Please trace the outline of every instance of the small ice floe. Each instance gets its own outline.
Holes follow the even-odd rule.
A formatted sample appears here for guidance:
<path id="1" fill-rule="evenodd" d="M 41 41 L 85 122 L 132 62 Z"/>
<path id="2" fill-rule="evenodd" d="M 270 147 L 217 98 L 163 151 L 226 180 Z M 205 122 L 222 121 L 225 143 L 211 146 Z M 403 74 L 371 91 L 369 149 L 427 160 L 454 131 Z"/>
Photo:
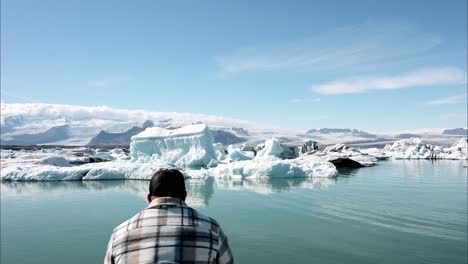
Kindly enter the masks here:
<path id="1" fill-rule="evenodd" d="M 388 160 L 391 156 L 384 153 L 382 149 L 374 148 L 366 148 L 362 149 L 359 149 L 359 151 L 363 154 L 365 154 L 373 156 L 379 160 Z"/>

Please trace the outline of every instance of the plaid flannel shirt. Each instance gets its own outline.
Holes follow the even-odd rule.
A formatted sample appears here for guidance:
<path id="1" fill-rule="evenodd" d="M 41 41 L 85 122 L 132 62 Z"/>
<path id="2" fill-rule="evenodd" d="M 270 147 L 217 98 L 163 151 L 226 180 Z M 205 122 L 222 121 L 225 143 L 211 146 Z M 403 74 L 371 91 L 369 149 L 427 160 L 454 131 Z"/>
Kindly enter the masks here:
<path id="1" fill-rule="evenodd" d="M 153 200 L 147 208 L 115 228 L 110 239 L 104 261 L 105 264 L 116 263 L 216 263 L 224 264 L 234 263 L 227 239 L 218 223 L 213 219 L 199 213 L 194 209 L 189 207 L 180 199 L 169 197 L 161 197 Z"/>

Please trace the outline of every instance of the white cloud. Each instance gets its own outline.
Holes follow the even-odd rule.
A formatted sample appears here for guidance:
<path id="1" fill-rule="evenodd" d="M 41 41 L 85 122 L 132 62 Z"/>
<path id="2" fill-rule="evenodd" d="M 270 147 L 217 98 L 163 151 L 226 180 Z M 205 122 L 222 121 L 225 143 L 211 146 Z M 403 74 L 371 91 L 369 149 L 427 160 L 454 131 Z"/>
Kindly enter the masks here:
<path id="1" fill-rule="evenodd" d="M 360 93 L 372 90 L 389 90 L 436 85 L 453 85 L 466 84 L 467 81 L 466 72 L 460 68 L 450 67 L 443 67 L 441 68 L 435 68 L 423 69 L 399 75 L 393 76 L 367 77 L 355 77 L 347 79 L 339 80 L 313 86 L 312 90 L 321 94 L 341 94 Z"/>
<path id="2" fill-rule="evenodd" d="M 217 57 L 216 60 L 220 68 L 221 76 L 253 72 L 323 72 L 340 70 L 340 72 L 347 71 L 355 71 L 359 69 L 375 69 L 377 65 L 391 65 L 398 64 L 403 61 L 418 60 L 423 56 L 434 55 L 433 48 L 439 45 L 442 41 L 440 37 L 432 35 L 424 35 L 405 25 L 374 23 L 365 23 L 359 26 L 345 29 L 341 28 L 316 35 L 306 39 L 283 43 L 260 45 L 243 48 L 226 55 Z"/>
<path id="3" fill-rule="evenodd" d="M 119 122 L 137 121 L 142 122 L 146 120 L 153 120 L 172 119 L 174 123 L 187 124 L 198 121 L 204 122 L 210 125 L 231 126 L 238 125 L 244 127 L 252 127 L 253 123 L 243 120 L 211 115 L 170 112 L 152 112 L 141 110 L 115 109 L 107 106 L 98 106 L 92 107 L 68 105 L 50 104 L 37 103 L 15 104 L 1 103 L 1 122 L 4 123 L 4 119 L 8 117 L 21 115 L 27 118 L 36 120 L 40 119 L 49 120 L 54 120 L 59 118 L 76 121 L 93 122 L 101 120 L 107 120 Z"/>
<path id="4" fill-rule="evenodd" d="M 54 142 L 60 144 L 84 145 L 88 143 L 99 131 L 104 130 L 108 132 L 121 132 L 125 131 L 133 126 L 141 126 L 145 120 L 151 120 L 156 123 L 161 120 L 165 120 L 170 119 L 169 126 L 182 126 L 190 124 L 194 122 L 202 122 L 207 124 L 212 127 L 221 126 L 228 127 L 259 128 L 262 124 L 253 123 L 248 121 L 211 115 L 169 112 L 152 112 L 141 110 L 116 109 L 105 106 L 88 107 L 82 106 L 65 105 L 36 103 L 20 104 L 7 104 L 1 103 L 1 125 L 4 126 L 9 117 L 16 117 L 21 116 L 20 122 L 14 126 L 14 131 L 10 132 L 6 132 L 1 135 L 3 139 L 7 140 L 14 135 L 42 132 L 54 126 L 66 124 L 70 125 L 70 131 L 71 137 L 63 142 Z"/>
<path id="5" fill-rule="evenodd" d="M 441 98 L 434 100 L 426 102 L 426 104 L 433 105 L 440 105 L 451 104 L 466 103 L 468 94 L 466 93 L 462 94 L 448 97 Z"/>

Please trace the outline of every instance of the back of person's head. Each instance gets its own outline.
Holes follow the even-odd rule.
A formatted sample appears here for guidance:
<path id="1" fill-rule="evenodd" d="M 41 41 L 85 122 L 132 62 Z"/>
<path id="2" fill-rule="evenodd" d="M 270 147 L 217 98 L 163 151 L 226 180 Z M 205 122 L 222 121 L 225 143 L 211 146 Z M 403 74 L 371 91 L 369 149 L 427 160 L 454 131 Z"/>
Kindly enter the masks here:
<path id="1" fill-rule="evenodd" d="M 173 197 L 185 200 L 186 195 L 186 191 L 184 178 L 183 174 L 179 171 L 175 169 L 163 169 L 155 172 L 151 179 L 149 187 L 149 195 L 159 197 Z"/>

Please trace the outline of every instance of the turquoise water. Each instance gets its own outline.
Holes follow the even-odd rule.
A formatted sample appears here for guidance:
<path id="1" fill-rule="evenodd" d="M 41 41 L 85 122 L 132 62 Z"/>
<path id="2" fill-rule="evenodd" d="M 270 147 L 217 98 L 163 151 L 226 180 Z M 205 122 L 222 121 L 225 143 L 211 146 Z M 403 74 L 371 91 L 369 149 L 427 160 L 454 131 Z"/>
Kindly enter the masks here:
<path id="1" fill-rule="evenodd" d="M 342 172 L 338 178 L 317 180 L 299 179 L 276 179 L 262 181 L 224 182 L 209 180 L 188 180 L 189 197 L 188 204 L 217 219 L 224 228 L 229 238 L 237 263 L 467 263 L 467 174 L 466 161 L 387 161 L 374 167 Z M 109 236 L 114 227 L 146 206 L 145 197 L 148 181 L 94 181 L 90 182 L 33 182 L 27 183 L 1 182 L 1 263 L 101 263 Z"/>

